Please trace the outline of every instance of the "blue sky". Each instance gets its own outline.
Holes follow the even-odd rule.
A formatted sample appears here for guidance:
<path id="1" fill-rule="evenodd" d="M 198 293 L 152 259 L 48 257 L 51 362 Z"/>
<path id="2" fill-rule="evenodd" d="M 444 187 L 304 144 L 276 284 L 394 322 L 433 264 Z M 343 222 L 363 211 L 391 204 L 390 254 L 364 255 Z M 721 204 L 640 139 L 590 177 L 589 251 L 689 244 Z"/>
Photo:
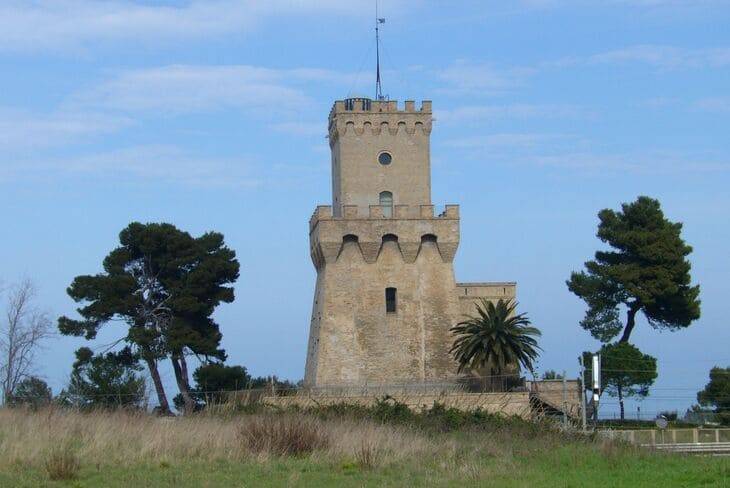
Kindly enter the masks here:
<path id="1" fill-rule="evenodd" d="M 171 1 L 5 0 L 0 7 L 0 200 L 4 225 L 0 247 L 0 279 L 7 284 L 29 276 L 39 286 L 39 303 L 55 317 L 75 310 L 64 291 L 75 275 L 99 272 L 102 258 L 115 246 L 118 232 L 131 221 L 168 221 L 194 234 L 216 229 L 237 253 L 242 266 L 234 303 L 217 311 L 230 363 L 246 365 L 253 373 L 302 378 L 315 273 L 308 255 L 308 220 L 315 206 L 330 202 L 329 150 L 325 139 L 327 115 L 333 100 L 374 91 L 373 1 Z M 729 296 L 730 186 L 730 2 L 706 0 L 549 0 L 436 2 L 382 0 L 384 91 L 393 99 L 433 99 L 436 120 L 432 137 L 433 201 L 461 204 L 462 238 L 455 266 L 458 281 L 517 281 L 520 305 L 543 332 L 540 369 L 566 370 L 575 376 L 579 351 L 598 346 L 578 325 L 585 307 L 563 283 L 601 245 L 595 237 L 598 210 L 646 195 L 659 198 L 669 219 L 684 222 L 684 237 L 694 247 L 692 276 L 702 287 L 702 318 L 684 332 L 658 333 L 641 320 L 632 338 L 637 346 L 658 358 L 660 377 L 643 411 L 687 407 L 714 364 L 730 365 L 730 333 L 723 305 Z M 57 391 L 67 381 L 74 350 L 85 341 L 63 337 L 47 342 L 37 369 Z M 113 341 L 124 332 L 111 326 L 95 345 Z"/>

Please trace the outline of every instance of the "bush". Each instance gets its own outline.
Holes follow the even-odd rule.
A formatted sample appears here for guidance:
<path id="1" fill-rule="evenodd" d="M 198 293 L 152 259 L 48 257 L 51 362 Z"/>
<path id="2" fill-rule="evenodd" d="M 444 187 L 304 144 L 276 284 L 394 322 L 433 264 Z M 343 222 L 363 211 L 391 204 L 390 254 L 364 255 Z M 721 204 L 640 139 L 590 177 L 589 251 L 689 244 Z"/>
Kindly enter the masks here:
<path id="1" fill-rule="evenodd" d="M 668 421 L 676 421 L 678 417 L 678 413 L 675 409 L 675 411 L 664 411 L 660 412 L 660 416 L 665 418 Z"/>
<path id="2" fill-rule="evenodd" d="M 51 480 L 72 480 L 77 478 L 80 470 L 80 461 L 73 451 L 59 448 L 51 452 L 46 461 L 45 468 L 48 475 Z"/>
<path id="3" fill-rule="evenodd" d="M 50 405 L 52 401 L 52 393 L 50 388 L 45 381 L 37 377 L 31 376 L 21 381 L 17 386 L 14 393 L 7 398 L 7 405 L 12 407 L 25 406 L 35 410 Z"/>
<path id="4" fill-rule="evenodd" d="M 406 405 L 400 402 L 399 402 L 389 395 L 387 395 L 382 398 L 377 400 L 370 412 L 373 419 L 383 422 L 396 423 L 412 423 L 415 417 L 414 412 Z"/>
<path id="5" fill-rule="evenodd" d="M 721 412 L 718 412 L 716 415 L 717 420 L 721 425 L 726 426 L 730 426 L 730 411 L 725 411 Z"/>
<path id="6" fill-rule="evenodd" d="M 242 425 L 239 432 L 244 444 L 252 453 L 266 453 L 281 456 L 302 456 L 316 450 L 328 448 L 330 439 L 321 427 L 318 422 L 313 419 L 298 415 L 281 414 L 281 415 L 269 414 L 252 418 Z"/>
<path id="7" fill-rule="evenodd" d="M 429 408 L 425 408 L 417 412 L 387 394 L 382 398 L 377 400 L 373 406 L 344 403 L 325 405 L 307 408 L 301 411 L 325 420 L 336 418 L 361 419 L 372 420 L 382 423 L 404 425 L 425 430 L 441 432 L 447 432 L 464 428 L 493 431 L 506 428 L 521 430 L 526 435 L 532 436 L 544 429 L 544 425 L 530 422 L 518 417 L 506 417 L 502 415 L 490 413 L 480 409 L 465 411 L 451 407 L 447 407 L 440 403 L 436 402 Z"/>

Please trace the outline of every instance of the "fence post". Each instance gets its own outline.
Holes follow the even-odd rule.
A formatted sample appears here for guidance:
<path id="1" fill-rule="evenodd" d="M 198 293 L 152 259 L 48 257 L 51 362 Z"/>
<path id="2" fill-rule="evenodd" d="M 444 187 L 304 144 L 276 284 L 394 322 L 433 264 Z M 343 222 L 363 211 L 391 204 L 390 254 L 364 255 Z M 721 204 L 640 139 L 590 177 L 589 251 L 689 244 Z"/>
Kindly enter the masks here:
<path id="1" fill-rule="evenodd" d="M 566 429 L 568 424 L 567 411 L 567 390 L 566 373 L 563 369 L 562 380 L 562 388 L 563 410 L 563 424 Z"/>
<path id="2" fill-rule="evenodd" d="M 585 379 L 585 369 L 582 354 L 579 359 L 580 365 L 580 386 L 581 408 L 581 413 L 582 429 L 584 433 L 587 431 L 587 417 L 585 395 L 585 391 L 586 391 L 584 379 Z"/>

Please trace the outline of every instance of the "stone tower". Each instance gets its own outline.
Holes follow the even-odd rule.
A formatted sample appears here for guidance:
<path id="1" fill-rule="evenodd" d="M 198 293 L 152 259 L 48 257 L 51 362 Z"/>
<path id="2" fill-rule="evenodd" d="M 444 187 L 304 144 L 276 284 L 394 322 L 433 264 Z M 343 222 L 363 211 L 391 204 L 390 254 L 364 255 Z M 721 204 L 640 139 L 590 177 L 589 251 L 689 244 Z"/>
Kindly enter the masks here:
<path id="1" fill-rule="evenodd" d="M 457 205 L 446 205 L 442 213 L 435 214 L 431 200 L 430 167 L 431 101 L 424 101 L 417 110 L 414 101 L 406 101 L 402 110 L 395 101 L 352 98 L 335 102 L 329 116 L 329 139 L 332 155 L 332 206 L 318 206 L 310 222 L 310 249 L 317 276 L 305 372 L 305 385 L 310 386 L 353 385 L 443 381 L 454 377 L 457 368 L 448 351 L 453 341 L 448 329 L 465 313 L 472 311 L 474 299 L 483 296 L 491 298 L 515 297 L 515 283 L 481 283 L 457 284 L 454 279 L 453 260 L 459 244 L 459 209 Z"/>

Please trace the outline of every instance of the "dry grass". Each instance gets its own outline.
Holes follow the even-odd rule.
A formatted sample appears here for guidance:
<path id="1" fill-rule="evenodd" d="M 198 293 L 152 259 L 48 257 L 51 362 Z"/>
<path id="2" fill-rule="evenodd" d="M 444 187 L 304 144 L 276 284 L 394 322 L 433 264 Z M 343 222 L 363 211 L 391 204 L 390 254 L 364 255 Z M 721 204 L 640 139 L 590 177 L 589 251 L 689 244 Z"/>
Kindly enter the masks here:
<path id="1" fill-rule="evenodd" d="M 313 418 L 300 415 L 278 415 L 270 414 L 259 416 L 243 424 L 239 431 L 244 444 L 252 453 L 264 453 L 281 456 L 300 456 L 329 447 L 330 443 L 330 434 L 319 421 Z"/>
<path id="2" fill-rule="evenodd" d="M 80 461 L 74 452 L 66 448 L 56 448 L 48 456 L 45 463 L 45 470 L 51 480 L 72 480 L 77 478 L 81 467 Z"/>
<path id="3" fill-rule="evenodd" d="M 419 433 L 365 421 L 350 420 L 324 421 L 305 414 L 256 414 L 227 419 L 204 415 L 181 418 L 161 418 L 142 413 L 118 412 L 81 413 L 60 409 L 49 409 L 36 412 L 0 408 L 0 467 L 20 464 L 38 466 L 72 464 L 70 459 L 48 454 L 57 446 L 69 446 L 63 450 L 87 465 L 132 465 L 140 463 L 166 463 L 183 461 L 248 460 L 264 461 L 268 456 L 312 455 L 321 460 L 334 461 L 353 460 L 366 466 L 373 466 L 388 454 L 389 461 L 435 452 L 435 446 Z"/>
<path id="4" fill-rule="evenodd" d="M 43 480 L 77 480 L 87 486 L 234 486 L 242 479 L 255 479 L 264 486 L 302 485 L 307 486 L 444 486 L 448 485 L 501 486 L 598 486 L 608 476 L 616 480 L 616 486 L 727 486 L 727 467 L 717 460 L 661 456 L 607 440 L 572 437 L 543 425 L 496 424 L 447 432 L 388 424 L 352 417 L 327 418 L 303 413 L 269 413 L 222 417 L 204 414 L 181 418 L 161 418 L 142 413 L 116 412 L 81 413 L 54 408 L 36 412 L 13 409 L 0 409 L 0 486 L 43 486 Z"/>

